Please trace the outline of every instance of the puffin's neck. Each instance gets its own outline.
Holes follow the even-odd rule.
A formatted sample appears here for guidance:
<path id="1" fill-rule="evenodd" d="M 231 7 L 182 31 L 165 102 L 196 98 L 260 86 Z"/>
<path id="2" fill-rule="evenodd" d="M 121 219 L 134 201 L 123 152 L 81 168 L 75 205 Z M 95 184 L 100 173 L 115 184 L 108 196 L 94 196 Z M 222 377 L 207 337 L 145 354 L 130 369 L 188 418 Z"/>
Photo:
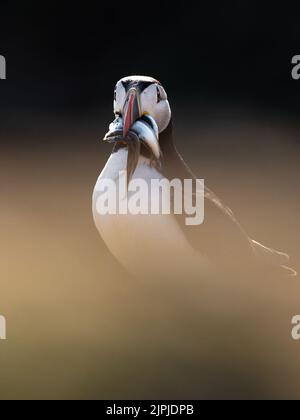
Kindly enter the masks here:
<path id="1" fill-rule="evenodd" d="M 153 155 L 149 149 L 143 144 L 141 144 L 140 147 L 140 154 L 141 156 L 150 160 L 153 156 Z M 127 145 L 123 143 L 118 142 L 117 144 L 116 142 L 113 148 L 112 153 L 115 153 L 119 151 L 120 150 L 127 150 Z"/>

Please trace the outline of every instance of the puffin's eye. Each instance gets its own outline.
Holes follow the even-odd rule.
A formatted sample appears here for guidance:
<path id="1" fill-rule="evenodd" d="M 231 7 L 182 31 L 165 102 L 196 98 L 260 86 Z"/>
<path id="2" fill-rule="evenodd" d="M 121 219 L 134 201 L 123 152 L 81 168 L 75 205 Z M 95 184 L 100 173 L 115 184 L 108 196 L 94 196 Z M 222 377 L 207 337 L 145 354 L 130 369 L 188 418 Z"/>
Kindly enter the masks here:
<path id="1" fill-rule="evenodd" d="M 159 103 L 162 99 L 160 90 L 158 86 L 156 86 L 157 90 L 157 103 Z"/>
<path id="2" fill-rule="evenodd" d="M 114 92 L 114 99 L 116 102 L 117 93 L 117 89 L 115 89 Z"/>

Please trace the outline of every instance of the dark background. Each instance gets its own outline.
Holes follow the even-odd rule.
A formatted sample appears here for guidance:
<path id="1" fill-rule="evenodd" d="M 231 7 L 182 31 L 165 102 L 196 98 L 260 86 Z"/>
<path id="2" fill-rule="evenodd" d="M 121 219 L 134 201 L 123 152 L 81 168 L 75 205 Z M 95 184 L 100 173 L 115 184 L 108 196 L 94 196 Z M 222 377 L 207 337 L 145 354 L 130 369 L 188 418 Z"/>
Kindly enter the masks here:
<path id="1" fill-rule="evenodd" d="M 181 100 L 185 106 L 193 101 L 204 106 L 235 104 L 268 109 L 283 114 L 298 114 L 300 107 L 299 94 L 300 84 L 291 79 L 291 57 L 299 53 L 300 29 L 296 6 L 287 2 L 270 3 L 266 2 L 243 1 L 180 3 L 162 1 L 134 2 L 87 2 L 36 1 L 5 1 L 1 1 L 0 53 L 7 58 L 7 82 L 1 82 L 0 106 L 2 110 L 20 110 L 49 111 L 57 113 L 87 113 L 111 100 L 114 84 L 120 77 L 131 74 L 150 74 L 162 81 L 175 105 Z"/>

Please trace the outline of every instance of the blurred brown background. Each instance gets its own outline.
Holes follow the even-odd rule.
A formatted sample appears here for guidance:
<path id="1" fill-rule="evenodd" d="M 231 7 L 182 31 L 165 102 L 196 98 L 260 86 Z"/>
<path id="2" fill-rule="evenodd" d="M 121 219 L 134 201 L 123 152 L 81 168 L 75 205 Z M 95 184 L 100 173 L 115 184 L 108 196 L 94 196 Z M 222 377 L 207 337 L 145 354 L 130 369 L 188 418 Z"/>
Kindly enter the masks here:
<path id="1" fill-rule="evenodd" d="M 0 342 L 1 359 L 0 398 L 277 398 L 300 397 L 299 343 L 291 340 L 291 318 L 300 311 L 299 279 L 276 280 L 262 275 L 261 279 L 253 278 L 225 279 L 202 290 L 189 290 L 188 278 L 173 290 L 165 289 L 162 278 L 160 288 L 144 284 L 142 279 L 131 279 L 116 264 L 103 245 L 93 224 L 91 212 L 91 196 L 93 185 L 110 151 L 108 147 L 98 142 L 107 125 L 100 115 L 85 121 L 63 120 L 38 115 L 35 121 L 25 119 L 17 127 L 13 121 L 5 121 L 10 126 L 12 146 L 1 155 L 1 282 L 0 309 L 7 319 L 8 340 Z M 233 110 L 230 119 L 223 114 L 191 126 L 193 119 L 178 109 L 177 146 L 199 176 L 224 197 L 253 237 L 267 244 L 291 252 L 293 265 L 299 267 L 299 167 L 295 142 L 299 135 L 299 127 L 260 117 L 252 120 Z M 36 138 L 36 146 L 26 147 L 28 138 Z M 57 146 L 59 138 L 72 146 L 62 148 Z M 190 303 L 190 296 L 199 293 L 198 303 Z M 240 137 L 247 138 L 247 147 L 240 147 Z M 14 142 L 25 144 L 22 148 L 14 148 Z M 218 149 L 208 145 L 218 143 Z"/>
<path id="2" fill-rule="evenodd" d="M 97 177 L 110 152 L 110 148 L 99 142 L 112 119 L 113 84 L 124 75 L 143 73 L 159 78 L 168 92 L 174 115 L 175 131 L 178 148 L 194 171 L 230 205 L 252 237 L 292 255 L 291 265 L 300 270 L 299 231 L 300 82 L 291 79 L 291 58 L 298 52 L 300 35 L 296 11 L 286 6 L 250 1 L 221 4 L 203 3 L 201 7 L 170 4 L 166 1 L 131 4 L 125 9 L 117 3 L 47 2 L 11 2 L 4 0 L 1 5 L 0 52 L 7 60 L 7 80 L 0 82 L 0 180 L 1 190 L 0 247 L 0 314 L 6 315 L 8 340 L 0 342 L 0 399 L 57 398 L 85 399 L 200 398 L 300 398 L 300 343 L 291 340 L 291 317 L 300 313 L 299 279 L 275 280 L 262 273 L 261 278 L 224 278 L 215 283 L 189 287 L 188 278 L 170 288 L 161 278 L 160 287 L 145 284 L 142 279 L 132 279 L 117 265 L 103 244 L 94 226 L 91 211 L 91 195 Z M 127 25 L 136 21 L 137 31 Z"/>

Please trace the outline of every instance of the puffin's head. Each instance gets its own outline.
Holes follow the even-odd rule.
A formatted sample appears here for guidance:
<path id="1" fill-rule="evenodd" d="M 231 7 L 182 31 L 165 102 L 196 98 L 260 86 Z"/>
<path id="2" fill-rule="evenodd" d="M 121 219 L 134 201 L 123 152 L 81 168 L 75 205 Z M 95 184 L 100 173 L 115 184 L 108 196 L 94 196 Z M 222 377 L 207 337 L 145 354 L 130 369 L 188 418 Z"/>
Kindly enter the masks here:
<path id="1" fill-rule="evenodd" d="M 123 133 L 124 137 L 127 136 L 128 132 L 135 122 L 144 116 L 149 116 L 153 118 L 157 126 L 159 133 L 163 132 L 169 124 L 171 119 L 171 112 L 166 92 L 160 82 L 150 77 L 144 76 L 130 76 L 122 79 L 116 84 L 114 95 L 114 112 L 116 116 L 121 116 L 123 120 Z"/>
<path id="2" fill-rule="evenodd" d="M 127 165 L 128 183 L 136 168 L 141 151 L 144 151 L 153 160 L 159 162 L 161 157 L 161 149 L 159 141 L 160 134 L 164 132 L 171 122 L 171 112 L 166 92 L 160 83 L 156 80 L 150 77 L 142 76 L 130 76 L 122 79 L 116 84 L 114 95 L 114 108 L 115 120 L 110 124 L 109 131 L 103 140 L 114 143 L 118 146 L 113 150 L 118 150 L 120 147 L 128 149 L 128 158 Z"/>

